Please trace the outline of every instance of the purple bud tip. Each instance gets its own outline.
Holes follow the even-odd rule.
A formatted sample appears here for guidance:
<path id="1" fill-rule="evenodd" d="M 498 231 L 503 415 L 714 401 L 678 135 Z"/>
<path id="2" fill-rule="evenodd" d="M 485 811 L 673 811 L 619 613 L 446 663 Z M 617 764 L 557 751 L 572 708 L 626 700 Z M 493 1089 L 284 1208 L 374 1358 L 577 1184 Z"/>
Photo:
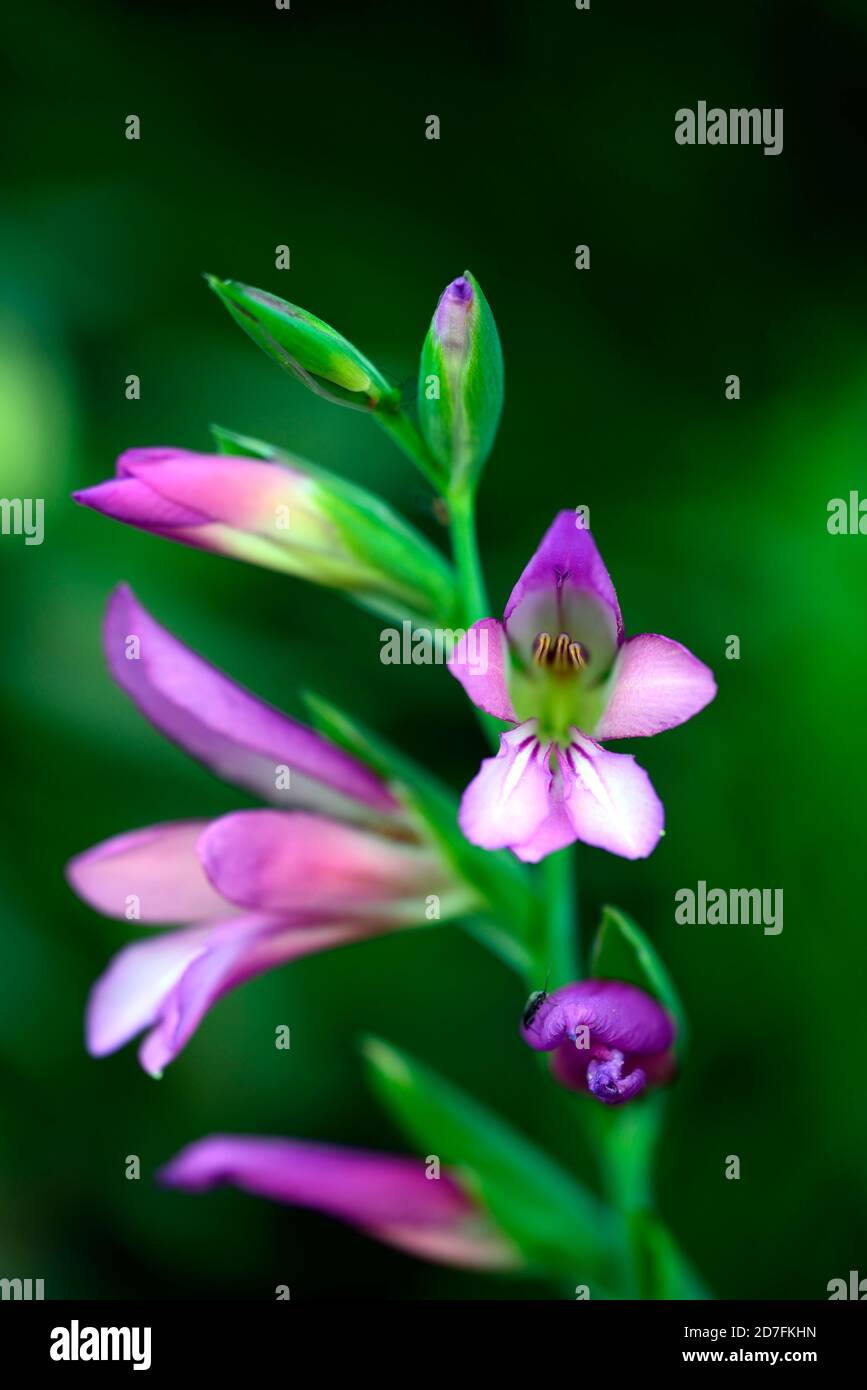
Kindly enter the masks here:
<path id="1" fill-rule="evenodd" d="M 467 302 L 472 299 L 473 293 L 472 284 L 463 276 L 456 278 L 447 288 L 443 297 L 450 296 L 454 301 Z"/>
<path id="2" fill-rule="evenodd" d="M 459 351 L 463 348 L 466 335 L 465 320 L 473 299 L 473 287 L 466 278 L 462 275 L 449 284 L 440 298 L 434 318 L 434 327 L 436 334 L 446 349 Z"/>

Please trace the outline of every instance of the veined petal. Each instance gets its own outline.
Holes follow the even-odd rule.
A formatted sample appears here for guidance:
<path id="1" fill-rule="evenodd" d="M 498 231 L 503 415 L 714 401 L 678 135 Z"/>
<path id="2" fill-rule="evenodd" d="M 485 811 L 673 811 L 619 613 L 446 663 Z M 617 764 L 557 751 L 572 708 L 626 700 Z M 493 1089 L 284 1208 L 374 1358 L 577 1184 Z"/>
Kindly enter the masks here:
<path id="1" fill-rule="evenodd" d="M 510 642 L 529 662 L 534 638 L 544 631 L 555 637 L 562 631 L 583 645 L 588 655 L 588 671 L 598 678 L 606 671 L 622 639 L 623 626 L 615 589 L 590 532 L 581 526 L 575 512 L 563 511 L 558 514 L 514 588 L 504 612 L 504 625 Z"/>
<path id="2" fill-rule="evenodd" d="M 618 653 L 611 676 L 612 693 L 594 733 L 595 739 L 615 739 L 652 735 L 683 723 L 704 708 L 714 697 L 717 689 L 712 672 L 685 647 L 673 640 L 654 634 L 642 634 L 628 639 Z"/>
<path id="3" fill-rule="evenodd" d="M 523 844 L 531 838 L 548 816 L 550 808 L 549 792 L 552 776 L 549 765 L 551 748 L 539 744 L 536 721 L 531 720 L 501 735 L 500 748 L 496 756 L 483 761 L 480 771 L 464 792 L 459 813 L 460 828 L 469 841 L 486 849 L 495 849 Z"/>
<path id="4" fill-rule="evenodd" d="M 398 804 L 382 780 L 361 763 L 319 735 L 252 695 L 171 635 L 148 614 L 126 585 L 115 589 L 107 608 L 104 630 L 104 645 L 111 675 L 153 725 L 220 776 L 267 799 L 293 805 L 316 805 L 350 816 L 394 813 Z"/>
<path id="5" fill-rule="evenodd" d="M 73 858 L 66 867 L 67 878 L 79 897 L 104 915 L 157 924 L 215 920 L 231 913 L 231 906 L 212 887 L 203 870 L 196 852 L 196 845 L 208 821 L 197 820 L 163 824 L 115 836 Z"/>
<path id="6" fill-rule="evenodd" d="M 450 885 L 451 880 L 434 852 L 313 815 L 262 810 L 252 810 L 229 814 L 212 823 L 201 836 L 198 849 L 204 869 L 218 893 L 242 907 L 272 912 L 315 912 L 319 913 L 423 919 L 426 896 Z"/>
<path id="7" fill-rule="evenodd" d="M 547 813 L 528 839 L 512 845 L 512 850 L 519 859 L 528 863 L 538 863 L 552 853 L 574 843 L 577 837 L 575 827 L 562 802 L 556 798 L 552 780 Z"/>
<path id="8" fill-rule="evenodd" d="M 637 764 L 632 756 L 608 752 L 576 730 L 572 730 L 572 742 L 567 749 L 557 751 L 563 783 L 555 789 L 558 797 L 562 795 L 562 807 L 574 827 L 575 837 L 589 844 L 630 859 L 646 857 L 653 851 L 662 833 L 664 822 L 664 810 L 646 772 Z"/>
<path id="9" fill-rule="evenodd" d="M 225 1184 L 276 1201 L 317 1210 L 344 1221 L 385 1242 L 429 1260 L 476 1268 L 507 1268 L 518 1262 L 516 1254 L 449 1175 L 428 1179 L 423 1160 L 286 1139 L 215 1135 L 188 1146 L 157 1174 L 162 1184 L 198 1193 Z"/>
<path id="10" fill-rule="evenodd" d="M 509 693 L 506 676 L 508 665 L 508 646 L 502 624 L 493 617 L 477 621 L 456 645 L 448 664 L 449 670 L 459 681 L 474 704 L 495 718 L 513 722 L 516 718 Z"/>

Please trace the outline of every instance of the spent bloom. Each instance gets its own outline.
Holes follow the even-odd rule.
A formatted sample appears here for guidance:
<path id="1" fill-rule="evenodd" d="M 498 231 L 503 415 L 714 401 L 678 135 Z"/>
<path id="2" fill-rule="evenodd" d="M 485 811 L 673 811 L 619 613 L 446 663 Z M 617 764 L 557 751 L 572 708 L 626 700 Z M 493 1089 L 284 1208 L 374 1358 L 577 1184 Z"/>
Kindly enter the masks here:
<path id="1" fill-rule="evenodd" d="M 121 585 L 109 601 L 104 631 L 105 649 L 111 675 L 157 729 L 220 776 L 282 808 L 242 810 L 211 820 L 188 820 L 152 826 L 117 836 L 73 858 L 66 873 L 73 888 L 87 903 L 104 914 L 157 927 L 183 923 L 182 930 L 163 932 L 122 949 L 95 985 L 87 1009 L 86 1039 L 92 1055 L 106 1055 L 148 1029 L 139 1057 L 145 1070 L 156 1076 L 179 1053 L 211 1005 L 230 988 L 284 961 L 425 920 L 427 895 L 437 895 L 442 918 L 466 909 L 475 899 L 383 779 L 344 750 L 253 696 L 173 637 Z"/>
<path id="2" fill-rule="evenodd" d="M 673 1075 L 675 1026 L 665 1009 L 641 989 L 621 981 L 591 979 L 569 984 L 548 995 L 541 991 L 529 998 L 520 1027 L 525 1042 L 536 1051 L 553 1051 L 552 1071 L 559 1082 L 572 1090 L 587 1091 L 604 1104 L 619 1105 L 635 1097 L 649 1084 L 662 1084 Z"/>
<path id="3" fill-rule="evenodd" d="M 313 1209 L 353 1225 L 372 1237 L 430 1262 L 480 1269 L 508 1270 L 521 1262 L 518 1253 L 450 1174 L 430 1175 L 421 1159 L 287 1139 L 247 1136 L 214 1135 L 187 1146 L 160 1171 L 157 1177 L 164 1185 L 198 1193 L 224 1184 L 285 1204 Z"/>
<path id="4" fill-rule="evenodd" d="M 661 836 L 665 813 L 648 777 L 631 756 L 609 752 L 601 746 L 604 740 L 652 735 L 682 723 L 701 710 L 717 693 L 711 671 L 678 642 L 652 633 L 625 638 L 616 592 L 591 534 L 571 511 L 559 513 L 511 593 L 502 621 L 487 617 L 473 626 L 487 633 L 487 670 L 468 659 L 470 633 L 456 648 L 449 667 L 475 704 L 488 713 L 516 726 L 502 735 L 498 755 L 487 760 L 462 797 L 460 828 L 470 841 L 487 849 L 510 847 L 519 858 L 534 863 L 577 839 L 631 859 L 649 856 Z"/>

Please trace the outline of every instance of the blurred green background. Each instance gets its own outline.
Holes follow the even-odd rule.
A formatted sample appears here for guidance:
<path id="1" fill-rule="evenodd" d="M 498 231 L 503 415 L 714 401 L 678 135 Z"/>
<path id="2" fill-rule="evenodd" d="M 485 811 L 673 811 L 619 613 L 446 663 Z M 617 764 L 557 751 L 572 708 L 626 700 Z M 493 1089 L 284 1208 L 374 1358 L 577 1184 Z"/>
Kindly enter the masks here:
<path id="1" fill-rule="evenodd" d="M 378 622 L 328 592 L 136 533 L 72 505 L 69 490 L 108 477 L 122 448 L 157 443 L 207 449 L 210 421 L 277 442 L 383 492 L 431 536 L 441 535 L 422 481 L 372 423 L 305 393 L 240 334 L 199 277 L 204 269 L 271 289 L 332 322 L 395 378 L 410 377 L 439 292 L 467 266 L 479 277 L 499 323 L 508 371 L 504 423 L 480 493 L 480 538 L 496 613 L 555 510 L 585 503 L 631 631 L 664 631 L 714 666 L 721 690 L 712 708 L 680 730 L 632 746 L 666 804 L 668 834 L 650 861 L 634 864 L 578 847 L 584 928 L 613 900 L 650 932 L 678 982 L 694 1025 L 692 1061 L 675 1090 L 659 1170 L 660 1208 L 716 1294 L 727 1297 L 824 1297 L 827 1280 L 867 1266 L 864 1178 L 867 1119 L 859 1077 L 865 1046 L 864 820 L 867 539 L 826 533 L 827 500 L 866 486 L 867 294 L 861 199 L 867 19 L 862 3 L 731 5 L 488 4 L 419 6 L 294 0 L 289 13 L 258 5 L 41 6 L 4 17 L 0 349 L 0 494 L 45 498 L 45 544 L 1 537 L 4 731 L 0 965 L 0 1273 L 44 1278 L 49 1297 L 269 1297 L 280 1282 L 296 1297 L 509 1297 L 540 1294 L 540 1286 L 427 1267 L 325 1219 L 225 1192 L 199 1199 L 158 1191 L 149 1175 L 183 1143 L 215 1130 L 283 1134 L 398 1150 L 403 1141 L 365 1092 L 355 1042 L 372 1030 L 426 1059 L 593 1180 L 515 1027 L 524 996 L 518 981 L 456 927 L 419 932 L 300 962 L 252 983 L 220 1003 L 160 1084 L 140 1072 L 132 1048 L 98 1063 L 83 1053 L 81 1015 L 89 984 L 132 930 L 88 911 L 63 884 L 64 861 L 97 840 L 153 821 L 218 814 L 250 802 L 160 739 L 107 679 L 98 634 L 107 593 L 124 578 L 159 620 L 261 695 L 300 715 L 299 689 L 312 688 L 355 712 L 463 787 L 484 751 L 468 702 L 443 670 L 381 666 Z M 698 102 L 785 108 L 785 152 L 676 146 L 673 111 Z M 711 886 L 783 888 L 786 928 L 675 926 L 674 891 L 703 879 Z M 292 1052 L 274 1050 L 276 1024 L 291 1024 Z M 741 375 L 742 400 L 724 400 L 726 374 Z M 290 245 L 292 270 L 274 270 L 274 246 Z M 574 269 L 576 244 L 590 243 L 591 271 Z M 126 374 L 141 375 L 141 401 L 124 399 Z M 723 1179 L 726 1155 L 741 1156 L 741 1181 Z M 129 1153 L 142 1156 L 142 1181 L 124 1179 Z M 141 116 L 142 140 L 124 139 L 126 115 Z M 440 142 L 423 138 L 429 113 L 442 121 Z M 741 660 L 724 659 L 727 635 L 741 637 Z"/>

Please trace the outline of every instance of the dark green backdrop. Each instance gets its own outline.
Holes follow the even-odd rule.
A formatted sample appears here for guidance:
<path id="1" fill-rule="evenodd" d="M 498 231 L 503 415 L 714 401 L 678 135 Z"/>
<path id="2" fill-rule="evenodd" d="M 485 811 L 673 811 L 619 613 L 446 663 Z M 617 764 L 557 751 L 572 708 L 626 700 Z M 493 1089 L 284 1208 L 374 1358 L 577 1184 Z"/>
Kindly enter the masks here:
<path id="1" fill-rule="evenodd" d="M 81 1018 L 88 985 L 130 931 L 77 903 L 61 878 L 65 859 L 98 839 L 151 821 L 219 813 L 248 802 L 159 739 L 106 679 L 98 630 L 109 588 L 126 578 L 158 618 L 245 683 L 296 714 L 304 686 L 346 705 L 463 786 L 484 750 L 465 697 L 442 670 L 381 666 L 377 622 L 327 592 L 129 531 L 69 503 L 69 490 L 107 477 L 124 446 L 163 443 L 206 449 L 210 421 L 280 443 L 384 492 L 433 536 L 438 530 L 419 478 L 373 424 L 304 393 L 240 335 L 198 276 L 203 269 L 275 290 L 332 322 L 396 377 L 411 375 L 437 294 L 467 266 L 479 277 L 499 323 L 507 365 L 507 409 L 481 492 L 480 536 L 496 611 L 556 508 L 587 504 L 630 629 L 677 636 L 718 672 L 717 702 L 687 727 L 634 747 L 666 804 L 668 834 L 651 860 L 636 865 L 580 847 L 581 909 L 586 925 L 613 899 L 649 930 L 679 983 L 694 1025 L 694 1054 L 677 1090 L 661 1157 L 660 1204 L 683 1244 L 719 1296 L 823 1297 L 827 1280 L 867 1266 L 864 1196 L 864 974 L 865 575 L 867 539 L 826 533 L 827 500 L 866 486 L 867 280 L 857 202 L 863 177 L 866 11 L 859 1 L 722 5 L 486 4 L 467 6 L 293 2 L 289 13 L 259 4 L 38 6 L 5 21 L 0 249 L 0 493 L 46 498 L 45 544 L 2 536 L 3 784 L 7 812 L 0 865 L 0 1274 L 45 1278 L 49 1296 L 260 1296 L 287 1282 L 296 1296 L 508 1297 L 537 1288 L 426 1267 L 324 1219 L 224 1192 L 201 1200 L 158 1191 L 149 1175 L 183 1143 L 213 1130 L 260 1131 L 398 1149 L 402 1140 L 364 1092 L 355 1038 L 370 1029 L 422 1056 L 589 1174 L 515 1030 L 522 996 L 516 981 L 456 928 L 422 932 L 294 964 L 223 1000 L 160 1084 L 138 1070 L 133 1049 L 98 1063 L 83 1053 Z M 785 152 L 676 146 L 673 111 L 698 102 L 785 108 Z M 674 891 L 702 879 L 714 886 L 783 888 L 785 931 L 674 925 Z M 275 1024 L 292 1025 L 292 1052 L 273 1049 Z M 575 244 L 590 243 L 591 271 L 574 270 Z M 143 1180 L 124 1180 L 128 1153 L 142 1156 Z M 741 375 L 742 400 L 724 400 L 726 374 Z M 124 400 L 126 374 L 141 375 L 141 401 Z M 725 1156 L 741 1156 L 742 1180 L 724 1181 Z M 140 143 L 123 138 L 128 113 L 142 118 Z M 273 269 L 278 243 L 291 246 L 291 271 Z M 741 637 L 741 661 L 724 660 L 727 635 Z M 429 113 L 443 123 L 438 144 L 423 138 Z"/>

